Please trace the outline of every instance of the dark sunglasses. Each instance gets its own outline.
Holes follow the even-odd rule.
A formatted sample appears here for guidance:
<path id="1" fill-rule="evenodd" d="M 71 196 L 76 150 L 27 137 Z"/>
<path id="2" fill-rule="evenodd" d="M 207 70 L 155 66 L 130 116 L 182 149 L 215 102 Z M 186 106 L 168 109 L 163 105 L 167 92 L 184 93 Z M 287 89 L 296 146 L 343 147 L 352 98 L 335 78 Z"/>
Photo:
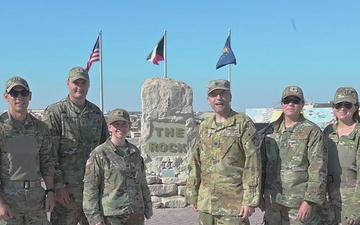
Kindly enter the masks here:
<path id="1" fill-rule="evenodd" d="M 282 98 L 282 103 L 285 104 L 289 104 L 291 102 L 294 104 L 298 104 L 302 101 L 301 100 L 300 98 L 284 98 L 283 100 Z"/>
<path id="2" fill-rule="evenodd" d="M 343 108 L 341 107 L 345 107 L 347 109 L 351 109 L 353 105 L 352 103 L 348 102 L 339 102 L 341 103 L 333 104 L 333 108 L 338 109 Z"/>
<path id="3" fill-rule="evenodd" d="M 18 97 L 19 94 L 21 94 L 21 96 L 25 97 L 29 96 L 30 91 L 25 89 L 21 91 L 19 91 L 11 90 L 7 93 L 11 95 L 10 96 L 14 98 Z"/>

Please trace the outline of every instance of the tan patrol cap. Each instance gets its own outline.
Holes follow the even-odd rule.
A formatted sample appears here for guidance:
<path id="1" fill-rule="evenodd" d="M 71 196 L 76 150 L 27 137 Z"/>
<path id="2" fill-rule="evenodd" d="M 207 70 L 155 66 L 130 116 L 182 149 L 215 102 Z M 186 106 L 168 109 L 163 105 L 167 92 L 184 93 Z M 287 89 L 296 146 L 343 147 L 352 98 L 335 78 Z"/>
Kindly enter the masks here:
<path id="1" fill-rule="evenodd" d="M 91 81 L 89 79 L 89 75 L 87 70 L 81 67 L 75 67 L 70 70 L 68 80 L 72 82 L 73 82 L 78 79 L 83 79 L 87 81 Z"/>
<path id="2" fill-rule="evenodd" d="M 350 87 L 342 87 L 338 88 L 335 94 L 333 103 L 336 104 L 342 102 L 349 102 L 353 104 L 356 104 L 358 101 L 358 94 L 356 90 L 354 88 Z"/>
<path id="3" fill-rule="evenodd" d="M 108 124 L 110 124 L 116 121 L 125 121 L 129 123 L 131 123 L 129 114 L 126 110 L 122 109 L 114 109 L 114 110 L 110 112 L 108 119 Z"/>
<path id="4" fill-rule="evenodd" d="M 16 76 L 11 78 L 7 81 L 6 86 L 6 92 L 7 94 L 10 90 L 16 86 L 21 86 L 25 88 L 27 90 L 29 90 L 29 86 L 26 80 L 18 76 Z"/>
<path id="5" fill-rule="evenodd" d="M 216 90 L 220 89 L 221 90 L 230 90 L 230 82 L 227 80 L 221 79 L 217 79 L 219 80 L 213 80 L 209 82 L 208 87 L 207 85 L 208 90 L 207 94 L 208 94 L 213 91 Z"/>
<path id="6" fill-rule="evenodd" d="M 303 92 L 301 88 L 297 86 L 289 86 L 285 88 L 282 94 L 282 99 L 283 99 L 290 96 L 295 96 L 299 98 L 303 101 L 304 101 L 304 97 Z"/>

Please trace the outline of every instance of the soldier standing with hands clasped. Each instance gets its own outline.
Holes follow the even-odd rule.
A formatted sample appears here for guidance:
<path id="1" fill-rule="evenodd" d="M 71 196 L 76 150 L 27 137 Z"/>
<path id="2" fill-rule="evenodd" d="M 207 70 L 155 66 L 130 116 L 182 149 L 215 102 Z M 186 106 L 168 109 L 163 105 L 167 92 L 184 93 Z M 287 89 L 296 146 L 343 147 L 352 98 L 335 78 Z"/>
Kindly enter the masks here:
<path id="1" fill-rule="evenodd" d="M 87 225 L 88 223 L 82 208 L 83 200 L 83 179 L 85 170 L 86 162 L 92 150 L 107 139 L 108 133 L 105 119 L 100 109 L 95 105 L 87 100 L 86 98 L 90 85 L 89 75 L 87 71 L 80 67 L 70 69 L 67 85 L 69 89 L 69 93 L 68 97 L 56 103 L 49 106 L 45 111 L 44 116 L 44 120 L 48 125 L 53 135 L 55 166 L 56 171 L 54 181 L 57 203 L 51 216 L 51 221 L 52 225 L 77 225 L 78 221 L 82 225 Z"/>
<path id="2" fill-rule="evenodd" d="M 126 136 L 130 130 L 131 126 L 130 118 L 128 112 L 122 109 L 115 109 L 110 114 L 108 120 L 108 128 L 112 135 L 107 141 L 93 150 L 90 157 L 87 162 L 84 180 L 84 197 L 83 208 L 90 225 L 144 225 L 144 217 L 149 220 L 153 214 L 151 199 L 146 179 L 144 162 L 139 150 L 136 146 L 130 143 L 126 140 Z"/>
<path id="3" fill-rule="evenodd" d="M 215 112 L 214 116 L 208 118 L 200 124 L 198 140 L 192 149 L 192 157 L 190 163 L 191 167 L 186 187 L 186 199 L 195 211 L 199 211 L 199 216 L 200 224 L 205 225 L 221 224 L 230 225 L 249 224 L 249 216 L 253 213 L 259 202 L 260 192 L 261 166 L 261 160 L 259 146 L 260 144 L 256 129 L 252 121 L 248 116 L 236 112 L 231 109 L 230 104 L 232 97 L 230 90 L 230 83 L 226 80 L 213 80 L 208 85 L 207 98 L 209 104 Z"/>
<path id="4" fill-rule="evenodd" d="M 281 100 L 283 112 L 278 119 L 260 132 L 264 137 L 262 144 L 263 175 L 262 190 L 265 199 L 261 199 L 261 209 L 265 211 L 265 224 L 270 225 L 316 225 L 321 224 L 321 218 L 318 212 L 325 199 L 325 194 L 327 167 L 327 149 L 324 143 L 324 137 L 320 128 L 314 123 L 304 118 L 301 112 L 304 106 L 304 97 L 302 89 L 297 86 L 289 86 L 284 89 Z"/>
<path id="5" fill-rule="evenodd" d="M 1 153 L 0 176 L 1 183 L 0 196 L 0 224 L 16 225 L 35 224 L 47 225 L 47 221 L 46 212 L 51 212 L 55 206 L 53 185 L 54 173 L 54 164 L 52 158 L 52 146 L 50 140 L 49 131 L 45 123 L 44 123 L 28 113 L 27 109 L 32 96 L 32 93 L 26 80 L 20 77 L 12 77 L 7 82 L 4 96 L 9 105 L 9 110 L 1 115 L 0 130 L 0 145 Z M 43 177 L 46 187 L 46 192 L 41 185 L 41 180 Z"/>

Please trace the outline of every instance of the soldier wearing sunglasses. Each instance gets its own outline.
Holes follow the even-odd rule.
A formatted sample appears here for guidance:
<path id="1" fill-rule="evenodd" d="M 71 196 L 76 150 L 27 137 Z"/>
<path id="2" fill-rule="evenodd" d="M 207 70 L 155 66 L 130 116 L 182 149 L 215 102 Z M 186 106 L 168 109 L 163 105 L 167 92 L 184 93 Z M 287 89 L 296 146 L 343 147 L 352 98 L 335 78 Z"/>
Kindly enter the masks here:
<path id="1" fill-rule="evenodd" d="M 86 99 L 90 84 L 89 74 L 84 68 L 76 67 L 70 70 L 67 82 L 69 93 L 66 98 L 49 106 L 45 111 L 44 116 L 44 120 L 48 125 L 55 138 L 53 139 L 56 170 L 54 180 L 57 203 L 51 216 L 51 224 L 54 225 L 87 225 L 88 222 L 83 211 L 83 181 L 86 162 L 92 150 L 97 146 L 105 142 L 108 136 L 108 131 L 106 122 L 102 112 L 97 106 Z"/>
<path id="2" fill-rule="evenodd" d="M 333 102 L 333 111 L 336 119 L 335 123 L 329 125 L 325 128 L 324 133 L 328 148 L 329 155 L 328 162 L 328 174 L 327 195 L 328 195 L 326 224 L 332 225 L 335 224 L 345 224 L 356 225 L 360 224 L 360 136 L 359 111 L 358 94 L 354 88 L 350 87 L 341 87 L 336 90 Z"/>
<path id="3" fill-rule="evenodd" d="M 279 118 L 260 132 L 264 138 L 262 144 L 263 178 L 262 187 L 264 199 L 261 200 L 261 207 L 265 212 L 264 220 L 265 224 L 272 225 L 304 224 L 309 225 L 321 224 L 321 218 L 319 213 L 317 212 L 322 205 L 325 199 L 325 194 L 327 167 L 327 150 L 324 143 L 324 137 L 320 128 L 312 122 L 304 118 L 301 112 L 304 106 L 304 97 L 302 89 L 297 86 L 289 86 L 283 91 L 281 102 L 283 112 Z"/>
<path id="4" fill-rule="evenodd" d="M 7 81 L 4 95 L 5 99 L 9 104 L 9 110 L 1 115 L 2 122 L 0 126 L 1 139 L 0 144 L 1 153 L 0 176 L 1 183 L 0 194 L 0 216 L 1 224 L 47 224 L 46 212 L 51 212 L 55 206 L 53 185 L 54 171 L 54 164 L 52 158 L 52 150 L 50 133 L 45 123 L 44 123 L 28 113 L 28 106 L 31 99 L 31 92 L 28 83 L 22 77 L 12 77 Z M 44 179 L 46 187 L 46 192 L 41 185 L 41 179 Z"/>

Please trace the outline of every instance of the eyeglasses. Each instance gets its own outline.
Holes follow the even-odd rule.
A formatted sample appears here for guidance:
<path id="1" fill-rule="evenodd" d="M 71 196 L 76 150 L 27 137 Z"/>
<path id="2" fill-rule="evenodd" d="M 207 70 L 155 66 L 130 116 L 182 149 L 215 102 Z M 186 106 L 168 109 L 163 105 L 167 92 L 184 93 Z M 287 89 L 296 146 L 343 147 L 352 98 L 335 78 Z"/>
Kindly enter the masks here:
<path id="1" fill-rule="evenodd" d="M 10 96 L 14 98 L 18 97 L 19 94 L 21 94 L 21 96 L 25 97 L 29 96 L 30 91 L 25 89 L 21 91 L 19 91 L 11 90 L 7 93 L 11 95 Z"/>
<path id="2" fill-rule="evenodd" d="M 333 108 L 338 109 L 342 109 L 340 108 L 345 107 L 347 109 L 351 109 L 353 105 L 352 103 L 348 102 L 339 102 L 341 103 L 333 104 Z"/>
<path id="3" fill-rule="evenodd" d="M 211 97 L 217 97 L 219 95 L 222 97 L 229 93 L 229 91 L 224 91 L 226 90 L 219 92 L 214 91 L 209 93 L 208 96 Z"/>
<path id="4" fill-rule="evenodd" d="M 302 101 L 301 100 L 300 98 L 284 98 L 283 100 L 282 98 L 282 103 L 285 104 L 289 104 L 291 102 L 294 104 L 298 104 Z"/>

